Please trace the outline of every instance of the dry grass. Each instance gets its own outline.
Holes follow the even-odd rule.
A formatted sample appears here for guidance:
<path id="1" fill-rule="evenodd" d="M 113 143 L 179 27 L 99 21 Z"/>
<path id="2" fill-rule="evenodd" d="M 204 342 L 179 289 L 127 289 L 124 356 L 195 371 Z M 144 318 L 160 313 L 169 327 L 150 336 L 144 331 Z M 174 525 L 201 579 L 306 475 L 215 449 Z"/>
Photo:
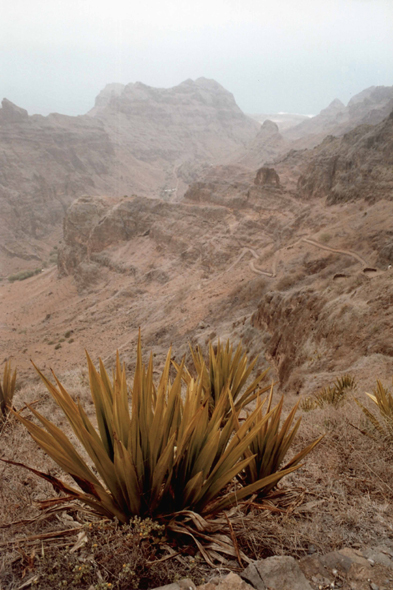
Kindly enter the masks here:
<path id="1" fill-rule="evenodd" d="M 293 451 L 298 451 L 323 431 L 327 434 L 306 461 L 304 467 L 286 479 L 285 487 L 296 486 L 302 490 L 302 503 L 286 512 L 279 514 L 254 510 L 238 538 L 241 548 L 254 559 L 275 555 L 292 555 L 301 557 L 312 551 L 324 553 L 347 546 L 358 548 L 385 544 L 392 547 L 393 517 L 392 503 L 393 499 L 393 466 L 390 450 L 383 445 L 369 439 L 349 424 L 362 424 L 363 415 L 351 399 L 338 409 L 331 406 L 303 415 L 303 420 Z M 293 402 L 290 398 L 286 401 L 289 407 Z"/>
<path id="2" fill-rule="evenodd" d="M 325 431 L 326 436 L 305 462 L 303 467 L 285 480 L 279 487 L 288 493 L 275 502 L 276 508 L 261 508 L 251 505 L 243 511 L 234 528 L 239 547 L 251 559 L 283 554 L 302 556 L 311 551 L 326 552 L 346 546 L 362 548 L 384 544 L 393 548 L 392 538 L 393 526 L 393 464 L 390 451 L 381 443 L 371 440 L 350 424 L 362 428 L 363 414 L 350 397 L 338 410 L 330 406 L 303 414 L 302 423 L 293 448 L 294 454 Z M 50 541 L 28 541 L 27 537 L 68 529 L 91 522 L 81 508 L 71 507 L 40 520 L 33 520 L 41 516 L 40 502 L 56 495 L 50 485 L 21 469 L 0 464 L 0 544 L 19 538 L 19 543 L 2 548 L 0 587 L 14 589 L 31 576 L 40 575 L 37 587 L 43 589 L 55 587 L 45 581 L 48 575 L 58 576 L 53 580 L 65 579 L 69 587 L 104 589 L 111 582 L 111 588 L 152 587 L 170 582 L 177 578 L 187 576 L 198 582 L 209 579 L 214 573 L 199 559 L 195 547 L 184 541 L 182 548 L 183 553 L 153 567 L 149 563 L 176 551 L 178 542 L 172 539 L 155 543 L 155 533 L 139 543 L 131 531 L 112 529 L 101 534 L 97 521 L 86 531 L 88 543 L 74 554 L 68 551 L 76 543 L 78 531 L 69 536 Z M 38 468 L 59 475 L 57 468 L 36 446 L 18 422 L 11 418 L 4 428 L 0 438 L 2 456 L 28 462 Z M 36 407 L 62 427 L 63 416 L 45 393 L 41 384 L 16 392 L 15 407 L 40 399 Z M 65 378 L 71 389 L 86 400 L 87 392 L 83 377 L 74 373 Z M 128 578 L 121 575 L 126 556 L 117 550 L 122 536 L 132 534 L 127 540 L 128 555 L 132 556 L 134 567 L 127 566 Z M 224 574 L 228 568 L 240 567 L 236 561 L 222 564 Z M 287 409 L 293 406 L 295 396 L 288 396 L 285 403 Z M 12 524 L 30 518 L 30 523 Z M 55 568 L 49 572 L 50 563 Z"/>

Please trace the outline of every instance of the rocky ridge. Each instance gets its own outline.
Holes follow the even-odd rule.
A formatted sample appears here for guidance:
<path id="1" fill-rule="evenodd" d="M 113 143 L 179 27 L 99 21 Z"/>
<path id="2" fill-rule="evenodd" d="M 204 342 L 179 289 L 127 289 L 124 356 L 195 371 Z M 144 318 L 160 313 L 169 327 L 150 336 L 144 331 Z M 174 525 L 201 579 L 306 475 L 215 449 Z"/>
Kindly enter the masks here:
<path id="1" fill-rule="evenodd" d="M 377 125 L 363 125 L 346 134 L 340 138 L 328 137 L 316 148 L 309 155 L 310 163 L 300 177 L 297 184 L 303 198 L 310 199 L 321 197 L 326 197 L 329 204 L 358 199 L 376 200 L 393 198 L 393 111 L 386 119 Z"/>
<path id="2" fill-rule="evenodd" d="M 0 202 L 3 211 L 0 222 L 1 246 L 0 277 L 14 271 L 46 260 L 51 245 L 57 241 L 60 225 L 67 207 L 74 199 L 83 195 L 108 195 L 116 198 L 125 194 L 137 193 L 142 196 L 160 196 L 177 200 L 186 186 L 182 178 L 192 176 L 203 165 L 217 163 L 245 145 L 257 132 L 258 124 L 244 115 L 236 104 L 232 95 L 214 81 L 200 79 L 194 82 L 189 80 L 172 89 L 154 89 L 139 83 L 126 86 L 112 85 L 100 94 L 92 111 L 87 115 L 72 117 L 55 114 L 45 117 L 38 115 L 29 116 L 25 110 L 4 99 L 0 111 Z M 178 176 L 176 170 L 182 166 L 182 174 Z"/>
<path id="3" fill-rule="evenodd" d="M 393 87 L 374 86 L 364 90 L 353 97 L 346 106 L 338 99 L 333 100 L 328 107 L 324 109 L 316 116 L 300 123 L 299 125 L 290 128 L 283 133 L 286 140 L 297 141 L 297 147 L 313 147 L 322 141 L 326 135 L 342 135 L 362 124 L 377 124 L 387 117 L 393 108 Z"/>

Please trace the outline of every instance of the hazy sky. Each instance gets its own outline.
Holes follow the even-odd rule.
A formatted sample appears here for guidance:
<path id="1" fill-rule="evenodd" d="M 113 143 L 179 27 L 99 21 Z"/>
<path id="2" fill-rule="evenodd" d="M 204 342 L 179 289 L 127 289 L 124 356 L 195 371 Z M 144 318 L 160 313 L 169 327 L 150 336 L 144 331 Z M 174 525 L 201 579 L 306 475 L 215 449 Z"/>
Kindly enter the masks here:
<path id="1" fill-rule="evenodd" d="M 393 0 L 240 0 L 4 0 L 1 7 L 0 26 L 0 99 L 6 97 L 32 113 L 59 112 L 72 115 L 85 113 L 93 106 L 95 97 L 107 83 L 140 81 L 152 86 L 171 87 L 188 78 L 208 77 L 216 80 L 233 93 L 238 104 L 246 113 L 287 111 L 310 114 L 318 112 L 336 97 L 346 103 L 354 94 L 371 85 L 393 85 Z"/>

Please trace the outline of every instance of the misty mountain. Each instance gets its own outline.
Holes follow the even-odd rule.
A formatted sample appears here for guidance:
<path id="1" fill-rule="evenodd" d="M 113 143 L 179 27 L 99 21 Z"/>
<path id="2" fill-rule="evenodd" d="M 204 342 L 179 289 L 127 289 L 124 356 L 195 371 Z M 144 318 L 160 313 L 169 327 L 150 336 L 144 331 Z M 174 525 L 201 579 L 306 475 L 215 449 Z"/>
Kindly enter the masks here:
<path id="1" fill-rule="evenodd" d="M 0 202 L 2 213 L 0 222 L 1 242 L 0 246 L 6 265 L 0 272 L 4 275 L 17 261 L 42 260 L 45 253 L 40 242 L 61 224 L 66 208 L 76 198 L 83 195 L 104 195 L 115 196 L 137 193 L 142 196 L 179 196 L 187 185 L 177 176 L 177 169 L 181 167 L 183 176 L 190 176 L 199 166 L 215 164 L 241 148 L 256 135 L 259 124 L 245 116 L 236 104 L 232 95 L 216 82 L 201 78 L 196 81 L 188 80 L 173 89 L 154 89 L 139 83 L 127 85 L 108 85 L 97 98 L 95 107 L 86 115 L 75 117 L 53 114 L 46 117 L 39 115 L 29 116 L 27 111 L 4 99 L 0 111 Z"/>
<path id="2" fill-rule="evenodd" d="M 318 144 L 327 135 L 341 135 L 364 123 L 377 124 L 389 115 L 393 107 L 393 87 L 374 86 L 364 90 L 353 97 L 346 107 L 338 98 L 333 101 L 315 117 L 308 119 L 293 127 L 282 132 L 285 138 L 294 141 L 299 140 L 298 147 L 312 147 Z M 302 142 L 305 137 L 306 141 Z"/>

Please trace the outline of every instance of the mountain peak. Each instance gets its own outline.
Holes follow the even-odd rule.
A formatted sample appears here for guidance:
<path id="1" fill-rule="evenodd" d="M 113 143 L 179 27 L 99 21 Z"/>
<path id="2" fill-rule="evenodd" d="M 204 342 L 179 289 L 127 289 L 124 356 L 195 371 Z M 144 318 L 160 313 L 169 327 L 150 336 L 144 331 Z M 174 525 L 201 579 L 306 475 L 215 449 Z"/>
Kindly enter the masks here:
<path id="1" fill-rule="evenodd" d="M 24 108 L 19 107 L 6 98 L 4 98 L 1 103 L 2 107 L 0 110 L 0 116 L 2 120 L 8 121 L 12 122 L 21 120 L 28 119 L 28 114 L 27 110 L 23 109 Z"/>

